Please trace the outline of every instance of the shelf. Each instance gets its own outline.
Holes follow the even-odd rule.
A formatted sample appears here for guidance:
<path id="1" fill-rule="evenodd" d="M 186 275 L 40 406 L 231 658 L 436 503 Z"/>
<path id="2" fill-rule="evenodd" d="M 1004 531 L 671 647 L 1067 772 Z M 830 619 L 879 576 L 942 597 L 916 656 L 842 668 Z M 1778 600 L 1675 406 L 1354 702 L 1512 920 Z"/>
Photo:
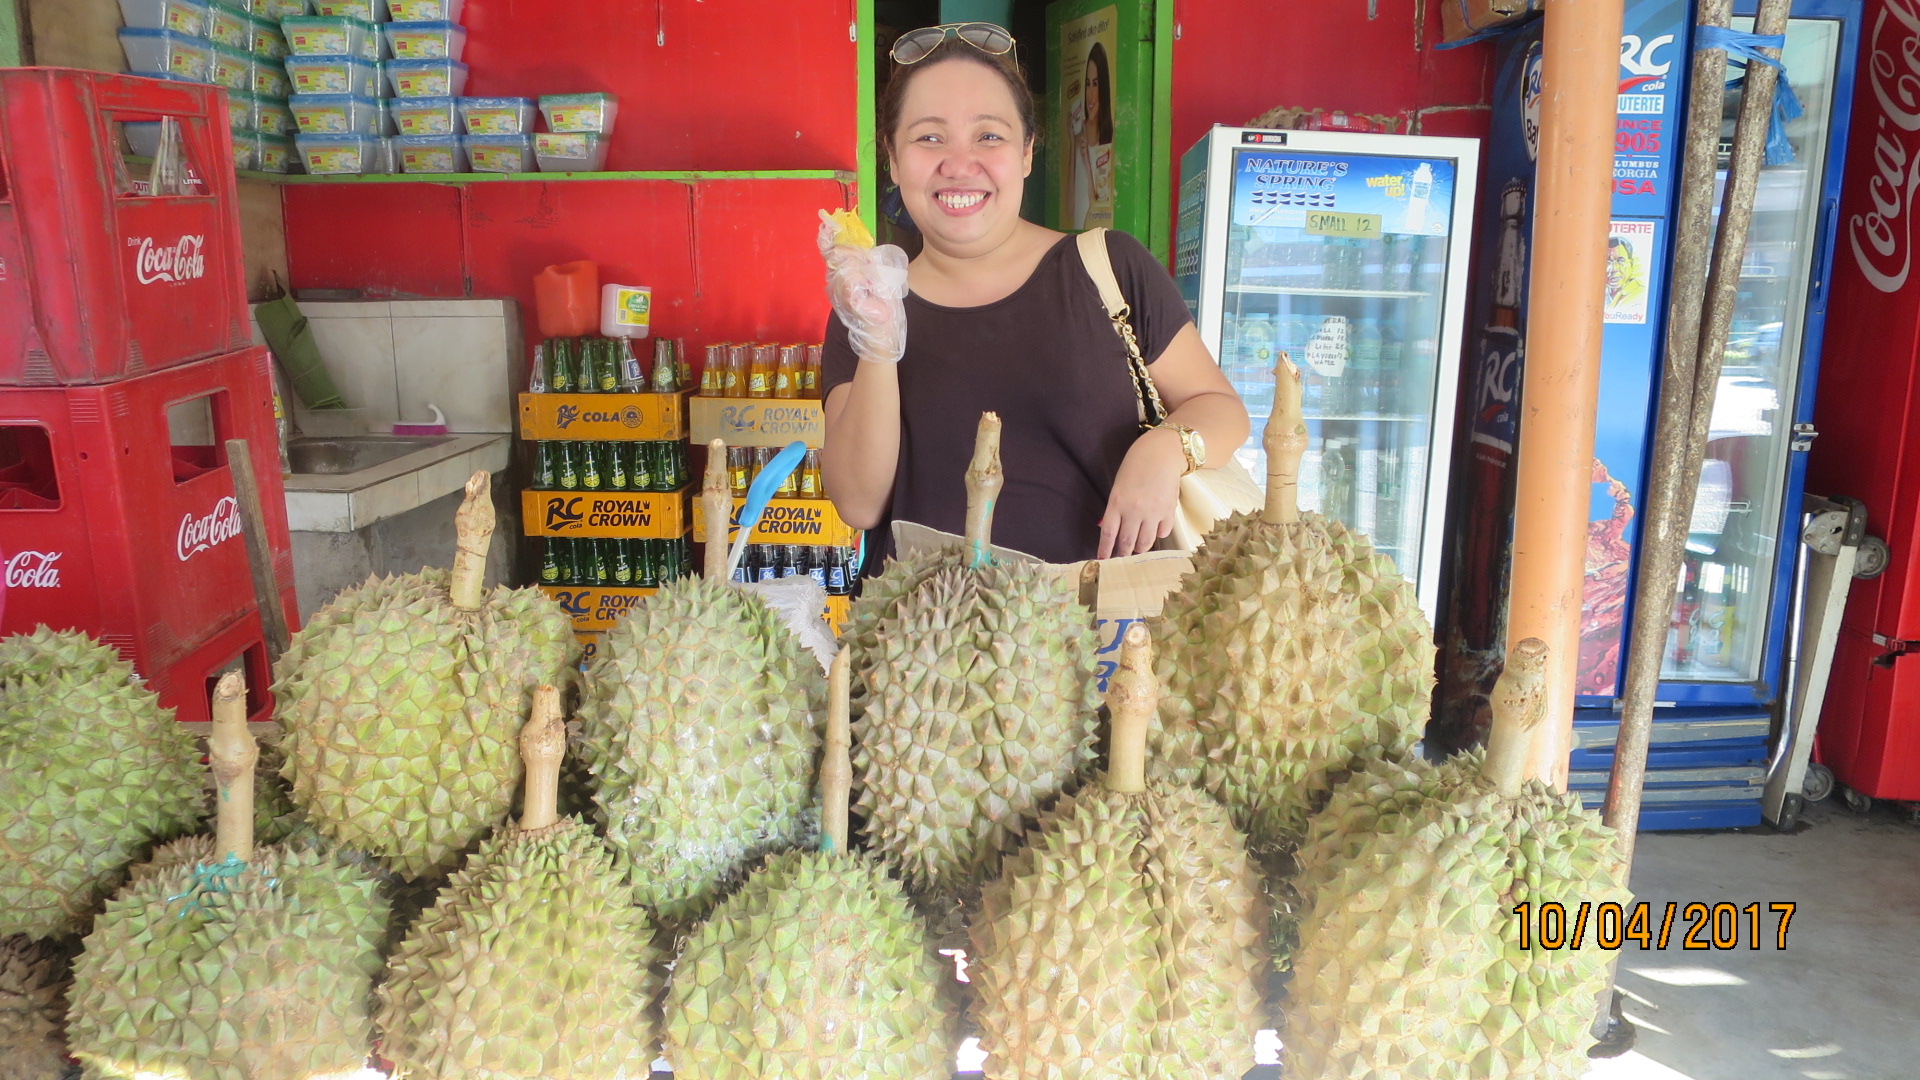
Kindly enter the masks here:
<path id="1" fill-rule="evenodd" d="M 855 182 L 855 173 L 850 170 L 686 170 L 558 173 L 537 171 L 518 173 L 313 175 L 305 174 L 277 174 L 240 169 L 237 175 L 243 179 L 282 184 L 350 184 L 417 183 L 455 185 L 482 183 L 609 182 L 656 181 L 690 183 L 729 181 L 797 180 Z"/>
<path id="2" fill-rule="evenodd" d="M 1232 293 L 1270 295 L 1292 295 L 1329 297 L 1397 299 L 1416 299 L 1432 297 L 1431 293 L 1419 291 L 1392 291 L 1315 288 L 1296 288 L 1281 286 L 1241 285 L 1227 285 L 1225 292 Z"/>

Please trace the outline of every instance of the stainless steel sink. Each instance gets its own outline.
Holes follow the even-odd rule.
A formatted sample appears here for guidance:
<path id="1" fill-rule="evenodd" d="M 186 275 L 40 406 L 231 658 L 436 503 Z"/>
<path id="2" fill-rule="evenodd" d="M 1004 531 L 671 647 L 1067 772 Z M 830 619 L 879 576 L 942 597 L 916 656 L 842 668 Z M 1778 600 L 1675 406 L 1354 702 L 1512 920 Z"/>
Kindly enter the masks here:
<path id="1" fill-rule="evenodd" d="M 356 472 L 397 459 L 413 452 L 444 444 L 452 440 L 454 436 L 415 436 L 362 435 L 330 438 L 296 438 L 288 442 L 288 458 L 293 474 L 338 475 Z"/>

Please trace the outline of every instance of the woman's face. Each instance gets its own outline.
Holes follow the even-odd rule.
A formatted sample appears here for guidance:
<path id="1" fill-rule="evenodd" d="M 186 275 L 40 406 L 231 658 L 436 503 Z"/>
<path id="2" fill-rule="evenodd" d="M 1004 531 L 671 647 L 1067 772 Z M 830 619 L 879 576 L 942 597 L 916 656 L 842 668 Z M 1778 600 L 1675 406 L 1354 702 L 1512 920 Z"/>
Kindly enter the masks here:
<path id="1" fill-rule="evenodd" d="M 901 125 L 893 134 L 892 173 L 907 209 L 921 232 L 943 252 L 963 257 L 993 250 L 1017 229 L 1025 179 L 1032 167 L 1032 146 L 1022 129 L 1013 95 L 998 73 L 981 64 L 965 60 L 943 60 L 914 75 L 902 102 Z"/>
<path id="2" fill-rule="evenodd" d="M 1090 128 L 1098 123 L 1102 87 L 1098 67 L 1090 59 L 1086 66 L 1083 82 L 1085 105 L 1088 122 Z"/>

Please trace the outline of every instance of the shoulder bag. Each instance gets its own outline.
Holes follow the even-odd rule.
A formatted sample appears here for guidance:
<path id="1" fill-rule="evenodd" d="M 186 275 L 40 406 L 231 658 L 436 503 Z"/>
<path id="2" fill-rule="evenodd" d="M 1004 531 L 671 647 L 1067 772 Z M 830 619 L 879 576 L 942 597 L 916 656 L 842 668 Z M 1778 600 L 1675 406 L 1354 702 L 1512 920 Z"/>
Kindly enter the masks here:
<path id="1" fill-rule="evenodd" d="M 1157 544 L 1161 548 L 1193 552 L 1216 523 L 1235 513 L 1256 513 L 1264 507 L 1264 492 L 1229 450 L 1225 460 L 1182 476 L 1172 533 Z M 1153 383 L 1129 320 L 1130 310 L 1112 268 L 1104 228 L 1094 228 L 1078 234 L 1077 242 L 1084 265 L 1098 288 L 1104 308 L 1126 348 L 1142 432 L 1156 426 L 1166 418 L 1167 411 Z M 1209 448 L 1209 457 L 1220 451 Z"/>

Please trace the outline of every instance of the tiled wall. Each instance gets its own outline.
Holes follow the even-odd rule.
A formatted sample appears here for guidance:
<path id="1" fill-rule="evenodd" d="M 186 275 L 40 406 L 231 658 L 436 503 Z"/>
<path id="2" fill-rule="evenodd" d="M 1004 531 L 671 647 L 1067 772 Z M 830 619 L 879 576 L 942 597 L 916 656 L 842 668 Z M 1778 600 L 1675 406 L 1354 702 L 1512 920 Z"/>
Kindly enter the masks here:
<path id="1" fill-rule="evenodd" d="M 428 403 L 437 404 L 447 418 L 449 431 L 470 433 L 511 432 L 515 424 L 511 361 L 521 353 L 518 308 L 512 300 L 429 300 L 365 302 L 301 302 L 322 358 L 349 407 L 363 408 L 368 431 L 384 434 L 396 421 L 427 422 L 432 418 Z M 307 414 L 295 403 L 295 423 L 299 426 Z"/>

